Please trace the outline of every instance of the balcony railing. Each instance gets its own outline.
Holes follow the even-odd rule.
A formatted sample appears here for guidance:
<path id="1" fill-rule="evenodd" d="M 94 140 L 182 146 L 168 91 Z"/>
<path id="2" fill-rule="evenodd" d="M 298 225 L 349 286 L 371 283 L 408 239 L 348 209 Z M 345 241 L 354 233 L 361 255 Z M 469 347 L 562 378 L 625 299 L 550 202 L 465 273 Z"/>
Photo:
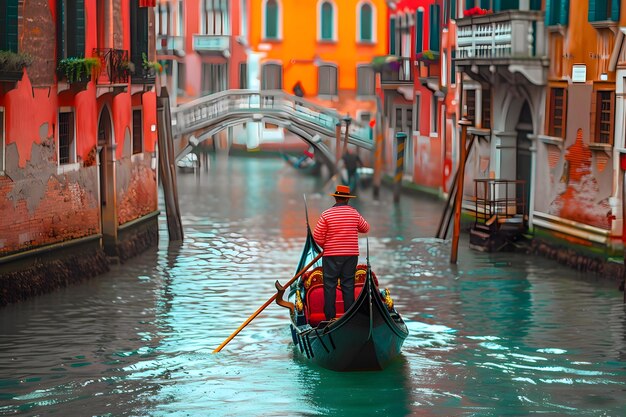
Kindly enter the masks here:
<path id="1" fill-rule="evenodd" d="M 543 17 L 543 12 L 533 11 L 510 10 L 493 14 L 469 17 L 457 20 L 457 60 L 471 60 L 528 59 L 545 57 L 546 52 L 543 37 L 544 30 Z"/>
<path id="2" fill-rule="evenodd" d="M 123 84 L 128 83 L 130 74 L 129 59 L 129 54 L 127 50 L 109 49 L 93 49 L 93 56 L 99 58 L 101 63 L 100 68 L 100 72 L 96 79 L 96 85 L 102 85 Z"/>
<path id="3" fill-rule="evenodd" d="M 399 57 L 397 61 L 381 72 L 381 83 L 385 84 L 412 83 L 414 78 L 413 73 L 413 62 L 410 58 L 404 57 Z"/>
<path id="4" fill-rule="evenodd" d="M 223 54 L 230 51 L 230 40 L 231 36 L 227 35 L 217 35 L 197 34 L 193 34 L 193 50 L 199 53 L 206 54 Z"/>

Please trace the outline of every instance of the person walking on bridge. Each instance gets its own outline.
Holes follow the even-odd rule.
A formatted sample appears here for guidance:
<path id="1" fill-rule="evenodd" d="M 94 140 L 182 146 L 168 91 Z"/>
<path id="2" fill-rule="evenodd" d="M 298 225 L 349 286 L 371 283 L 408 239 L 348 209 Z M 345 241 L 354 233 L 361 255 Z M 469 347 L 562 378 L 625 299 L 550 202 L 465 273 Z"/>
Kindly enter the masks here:
<path id="1" fill-rule="evenodd" d="M 370 226 L 357 210 L 349 205 L 349 199 L 357 197 L 350 194 L 350 187 L 343 185 L 337 185 L 336 190 L 331 196 L 335 197 L 335 204 L 322 213 L 314 229 L 313 236 L 316 242 L 324 251 L 322 261 L 324 288 L 324 311 L 326 320 L 330 321 L 336 317 L 336 287 L 340 278 L 345 312 L 354 302 L 354 281 L 359 254 L 358 233 L 368 233 Z"/>

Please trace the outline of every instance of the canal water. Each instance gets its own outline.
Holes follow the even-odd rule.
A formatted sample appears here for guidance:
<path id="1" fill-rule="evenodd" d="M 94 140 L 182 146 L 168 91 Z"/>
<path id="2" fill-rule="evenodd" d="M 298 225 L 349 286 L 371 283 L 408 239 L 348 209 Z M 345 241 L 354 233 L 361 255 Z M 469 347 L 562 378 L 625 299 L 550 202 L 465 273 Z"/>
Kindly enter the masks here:
<path id="1" fill-rule="evenodd" d="M 299 356 L 291 342 L 287 311 L 273 303 L 218 354 L 211 352 L 273 294 L 275 279 L 285 282 L 293 276 L 305 236 L 304 194 L 307 198 L 311 224 L 333 202 L 320 180 L 297 173 L 278 158 L 217 157 L 201 175 L 179 174 L 179 193 L 185 236 L 183 244 L 168 244 L 164 210 L 160 218 L 160 245 L 95 279 L 0 310 L 0 415 L 57 416 L 508 416 L 534 415 L 563 416 L 626 416 L 626 318 L 621 294 L 614 284 L 595 280 L 544 259 L 508 253 L 487 254 L 470 250 L 465 234 L 460 241 L 458 266 L 449 264 L 450 242 L 434 239 L 443 202 L 406 195 L 394 206 L 390 191 L 383 188 L 380 202 L 373 201 L 370 189 L 362 189 L 353 203 L 372 225 L 369 235 L 370 261 L 383 287 L 388 287 L 411 332 L 400 358 L 382 372 L 338 373 L 314 367 Z"/>

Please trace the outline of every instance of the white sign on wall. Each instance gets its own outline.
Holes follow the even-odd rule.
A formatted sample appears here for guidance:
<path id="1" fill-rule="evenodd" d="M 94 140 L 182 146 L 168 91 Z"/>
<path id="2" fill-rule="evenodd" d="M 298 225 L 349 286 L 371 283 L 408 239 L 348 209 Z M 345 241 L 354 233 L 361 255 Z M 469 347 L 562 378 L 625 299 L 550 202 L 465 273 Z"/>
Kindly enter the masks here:
<path id="1" fill-rule="evenodd" d="M 572 82 L 582 82 L 582 83 L 586 82 L 586 65 L 584 64 L 574 64 L 572 70 Z"/>

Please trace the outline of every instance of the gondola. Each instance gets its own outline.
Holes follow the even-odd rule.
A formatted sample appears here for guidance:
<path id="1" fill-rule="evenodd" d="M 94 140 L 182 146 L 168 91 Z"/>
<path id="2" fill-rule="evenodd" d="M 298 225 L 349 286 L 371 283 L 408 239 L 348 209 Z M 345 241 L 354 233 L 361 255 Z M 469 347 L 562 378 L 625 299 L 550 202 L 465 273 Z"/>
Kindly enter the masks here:
<path id="1" fill-rule="evenodd" d="M 367 265 L 358 265 L 355 280 L 355 303 L 344 313 L 342 295 L 339 285 L 337 289 L 336 309 L 338 318 L 333 321 L 326 321 L 323 312 L 323 281 L 321 261 L 313 264 L 314 268 L 304 274 L 288 288 L 284 288 L 276 281 L 278 295 L 276 300 L 279 305 L 290 309 L 291 322 L 290 327 L 294 345 L 303 357 L 322 367 L 337 371 L 366 371 L 381 370 L 399 354 L 404 341 L 408 335 L 408 329 L 400 315 L 395 309 L 388 290 L 379 290 L 377 279 L 370 267 L 368 252 Z M 307 238 L 297 271 L 301 271 L 306 265 L 316 258 L 321 251 L 315 242 L 307 221 Z M 283 293 L 288 289 L 288 302 L 282 299 Z"/>
<path id="2" fill-rule="evenodd" d="M 281 155 L 286 162 L 291 166 L 301 172 L 305 174 L 309 174 L 313 175 L 319 172 L 320 167 L 318 163 L 310 152 L 306 152 L 301 155 L 297 156 L 285 153 L 281 153 Z"/>

